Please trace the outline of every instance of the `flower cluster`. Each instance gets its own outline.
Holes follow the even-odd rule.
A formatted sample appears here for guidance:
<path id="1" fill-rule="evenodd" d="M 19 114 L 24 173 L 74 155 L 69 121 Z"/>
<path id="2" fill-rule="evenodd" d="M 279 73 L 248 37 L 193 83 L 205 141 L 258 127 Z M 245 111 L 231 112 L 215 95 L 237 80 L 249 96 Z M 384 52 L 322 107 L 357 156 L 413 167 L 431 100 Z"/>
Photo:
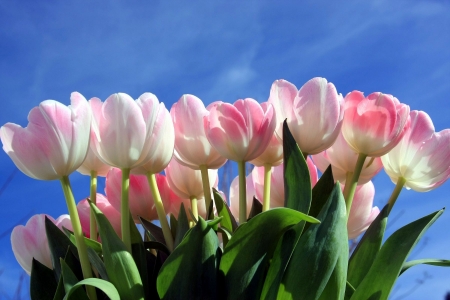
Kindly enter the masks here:
<path id="1" fill-rule="evenodd" d="M 331 164 L 333 179 L 341 184 L 346 206 L 348 239 L 355 239 L 368 228 L 381 211 L 373 205 L 375 189 L 371 179 L 383 168 L 400 191 L 402 187 L 422 192 L 437 188 L 450 177 L 450 129 L 436 132 L 429 116 L 423 111 L 414 111 L 391 95 L 377 92 L 366 96 L 360 91 L 349 92 L 345 97 L 338 93 L 335 86 L 323 78 L 312 78 L 298 90 L 295 85 L 285 80 L 276 80 L 272 85 L 267 102 L 259 103 L 252 98 L 240 99 L 233 103 L 217 101 L 206 107 L 200 99 L 192 95 L 184 95 L 168 110 L 152 93 L 144 93 L 136 100 L 124 93 L 113 94 L 103 102 L 96 97 L 87 101 L 79 92 L 72 93 L 70 107 L 53 100 L 46 100 L 30 111 L 26 129 L 10 122 L 1 127 L 0 135 L 4 150 L 23 173 L 35 179 L 61 181 L 70 215 L 52 221 L 59 227 L 72 231 L 79 254 L 84 278 L 93 277 L 85 246 L 84 236 L 96 241 L 102 241 L 91 204 L 98 208 L 108 220 L 128 251 L 132 251 L 130 225 L 159 219 L 165 244 L 171 253 L 177 247 L 173 224 L 169 225 L 167 215 L 179 216 L 186 206 L 191 226 L 201 218 L 209 219 L 222 208 L 213 205 L 214 190 L 218 188 L 218 170 L 229 160 L 237 161 L 239 174 L 231 184 L 227 203 L 232 214 L 242 225 L 250 216 L 254 201 L 261 201 L 262 211 L 287 206 L 286 175 L 286 153 L 283 149 L 285 134 L 282 127 L 287 126 L 303 156 L 309 175 L 305 180 L 313 188 L 319 180 L 318 170 L 324 175 Z M 11 237 L 14 254 L 27 273 L 31 274 L 33 258 L 49 268 L 53 269 L 45 228 L 45 215 L 36 215 L 24 226 L 15 227 Z M 91 195 L 75 206 L 68 176 L 76 170 L 91 177 Z M 97 176 L 106 177 L 105 194 L 96 193 Z M 388 212 L 392 209 L 399 193 L 389 199 Z M 253 172 L 245 174 L 245 163 L 254 165 Z M 87 293 L 92 300 L 96 297 L 92 289 L 87 288 Z"/>

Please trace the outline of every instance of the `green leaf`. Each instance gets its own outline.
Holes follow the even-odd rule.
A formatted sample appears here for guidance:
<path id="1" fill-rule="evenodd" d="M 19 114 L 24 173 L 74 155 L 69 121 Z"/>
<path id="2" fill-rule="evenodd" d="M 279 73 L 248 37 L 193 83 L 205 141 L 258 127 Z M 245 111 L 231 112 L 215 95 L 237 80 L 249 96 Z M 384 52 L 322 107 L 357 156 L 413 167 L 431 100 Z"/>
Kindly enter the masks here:
<path id="1" fill-rule="evenodd" d="M 165 245 L 166 245 L 165 240 L 161 227 L 160 227 L 141 217 L 139 217 L 140 220 L 142 225 L 147 231 L 151 239 L 151 240 L 159 242 Z"/>
<path id="2" fill-rule="evenodd" d="M 252 207 L 251 208 L 248 219 L 250 219 L 254 217 L 263 211 L 262 210 L 263 207 L 260 201 L 255 197 L 253 197 Z"/>
<path id="3" fill-rule="evenodd" d="M 292 226 L 303 220 L 310 222 L 318 223 L 318 220 L 295 210 L 284 208 L 275 208 L 257 215 L 246 223 L 242 224 L 235 232 L 224 250 L 220 265 L 220 270 L 223 277 L 224 289 L 224 298 L 231 299 L 253 299 L 258 296 L 261 290 L 264 273 L 268 266 L 269 261 L 277 244 L 278 240 L 284 232 Z"/>
<path id="4" fill-rule="evenodd" d="M 84 237 L 84 240 L 87 246 L 95 251 L 96 253 L 101 254 L 102 252 L 102 244 L 89 238 Z M 68 230 L 67 228 L 63 227 L 63 231 L 73 244 L 76 245 L 76 241 L 72 231 Z"/>
<path id="5" fill-rule="evenodd" d="M 102 241 L 104 262 L 110 282 L 115 286 L 121 298 L 126 299 L 144 299 L 144 294 L 143 285 L 136 265 L 131 254 L 126 249 L 125 245 L 120 239 L 107 219 L 95 205 L 91 201 L 90 203 L 91 207 L 94 211 Z"/>
<path id="6" fill-rule="evenodd" d="M 351 299 L 387 299 L 396 280 L 401 272 L 403 265 L 409 254 L 425 232 L 443 212 L 443 209 L 413 222 L 401 228 L 392 234 L 386 241 L 378 253 L 369 271 L 356 289 Z"/>
<path id="7" fill-rule="evenodd" d="M 175 237 L 174 244 L 175 249 L 180 243 L 189 229 L 189 223 L 183 203 L 181 203 L 181 204 L 178 216 L 177 225 L 177 230 L 175 235 L 172 235 Z"/>
<path id="8" fill-rule="evenodd" d="M 283 139 L 284 161 L 284 177 L 285 199 L 285 207 L 293 209 L 303 213 L 308 214 L 310 207 L 312 197 L 311 192 L 311 184 L 309 170 L 305 159 L 294 138 L 291 133 L 285 120 L 283 124 Z"/>
<path id="9" fill-rule="evenodd" d="M 163 299 L 195 299 L 215 299 L 217 296 L 217 263 L 216 254 L 218 250 L 219 241 L 215 232 L 200 216 L 198 222 L 189 232 L 178 246 L 167 259 L 160 270 L 157 280 L 157 288 L 159 296 Z"/>
<path id="10" fill-rule="evenodd" d="M 61 275 L 60 278 L 58 282 L 57 289 L 53 298 L 53 300 L 63 300 L 63 299 L 65 295 L 64 285 L 63 278 Z"/>
<path id="11" fill-rule="evenodd" d="M 91 264 L 97 271 L 102 278 L 102 279 L 107 280 L 109 280 L 106 270 L 106 268 L 103 262 L 96 252 L 91 248 L 87 248 L 88 256 L 89 260 Z"/>
<path id="12" fill-rule="evenodd" d="M 79 289 L 80 286 L 87 285 L 92 286 L 97 288 L 104 292 L 111 300 L 119 300 L 121 299 L 117 290 L 112 283 L 109 282 L 101 279 L 93 278 L 89 278 L 81 281 L 77 283 L 70 289 L 68 293 L 65 297 L 64 299 L 70 300 L 71 299 L 78 299 L 80 298 L 76 298 L 76 294 L 75 294 Z"/>
<path id="13" fill-rule="evenodd" d="M 33 258 L 32 262 L 32 266 L 30 282 L 30 295 L 31 299 L 52 300 L 56 291 L 57 287 L 57 282 L 55 281 L 55 277 L 53 271 L 38 261 Z"/>
<path id="14" fill-rule="evenodd" d="M 167 246 L 161 243 L 153 241 L 146 241 L 148 242 L 144 242 L 144 245 L 145 249 L 154 249 L 162 251 L 167 255 L 171 254 L 170 253 L 170 252 L 167 247 Z"/>
<path id="15" fill-rule="evenodd" d="M 224 227 L 218 227 L 218 233 L 219 231 L 222 235 L 223 247 L 227 247 L 226 246 L 231 239 L 232 237 L 232 233 L 228 231 L 229 230 Z"/>
<path id="16" fill-rule="evenodd" d="M 229 208 L 229 207 L 225 201 L 217 190 L 213 188 L 213 192 L 214 200 L 217 211 L 218 216 L 224 217 L 223 218 L 221 222 L 221 226 L 225 228 L 230 232 L 232 233 L 236 230 L 238 226 L 236 221 Z"/>
<path id="17" fill-rule="evenodd" d="M 403 265 L 400 275 L 410 268 L 416 265 L 423 264 L 431 265 L 435 266 L 450 267 L 450 260 L 436 259 L 420 259 L 418 260 L 414 260 L 406 262 Z"/>
<path id="18" fill-rule="evenodd" d="M 171 212 L 170 217 L 170 227 L 172 236 L 175 237 L 176 235 L 178 224 L 178 222 L 174 215 Z M 183 205 L 183 203 L 180 204 Z"/>
<path id="19" fill-rule="evenodd" d="M 75 275 L 67 264 L 63 259 L 60 259 L 61 267 L 61 271 L 63 279 L 64 287 L 65 292 L 68 293 L 72 288 L 75 284 L 79 282 L 79 280 Z M 89 299 L 84 291 L 85 290 L 77 290 L 76 292 L 74 291 L 76 297 L 75 299 L 85 300 L 89 300 Z"/>
<path id="20" fill-rule="evenodd" d="M 344 300 L 348 300 L 351 299 L 352 296 L 355 291 L 355 288 L 347 281 L 346 283 L 346 287 Z"/>
<path id="21" fill-rule="evenodd" d="M 278 299 L 318 299 L 324 290 L 328 282 L 331 290 L 327 290 L 327 293 L 332 294 L 332 299 L 342 299 L 345 293 L 346 279 L 346 264 L 348 253 L 347 221 L 345 201 L 343 197 L 339 183 L 336 183 L 334 188 L 326 204 L 322 209 L 318 217 L 322 223 L 312 225 L 304 232 L 296 246 L 283 277 L 278 293 Z"/>
<path id="22" fill-rule="evenodd" d="M 353 287 L 357 288 L 366 275 L 372 265 L 373 262 L 381 247 L 382 242 L 386 227 L 388 215 L 388 206 L 386 205 L 371 224 L 356 247 L 350 259 L 348 269 L 348 281 Z"/>

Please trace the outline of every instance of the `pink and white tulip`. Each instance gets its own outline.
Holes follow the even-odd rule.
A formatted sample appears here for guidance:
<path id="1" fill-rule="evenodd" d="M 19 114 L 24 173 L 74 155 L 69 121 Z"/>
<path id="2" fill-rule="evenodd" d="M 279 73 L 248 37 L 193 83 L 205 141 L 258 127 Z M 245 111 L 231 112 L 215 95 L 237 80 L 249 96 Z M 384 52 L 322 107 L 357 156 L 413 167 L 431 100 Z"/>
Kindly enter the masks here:
<path id="1" fill-rule="evenodd" d="M 159 102 L 156 96 L 150 93 L 143 93 L 135 102 L 129 95 L 121 93 L 111 95 L 103 104 L 98 98 L 91 99 L 91 106 L 93 113 L 94 148 L 98 156 L 104 163 L 118 168 L 131 169 L 146 165 L 144 172 L 157 173 L 164 169 L 172 157 L 174 144 L 174 130 L 170 115 L 163 103 Z"/>
<path id="2" fill-rule="evenodd" d="M 409 126 L 409 106 L 399 102 L 399 100 L 391 95 L 379 93 L 373 93 L 366 97 L 360 91 L 354 91 L 345 96 L 345 115 L 342 130 L 342 134 L 349 145 L 355 152 L 364 154 L 370 157 L 378 157 L 387 153 L 396 146 Z"/>
<path id="3" fill-rule="evenodd" d="M 239 162 L 245 162 L 256 158 L 261 155 L 269 143 L 276 126 L 275 112 L 271 104 L 265 112 L 260 104 L 254 99 L 249 98 L 238 100 L 232 105 L 228 103 L 218 102 L 211 107 L 209 115 L 204 117 L 204 126 L 207 137 L 213 147 L 225 158 Z"/>
<path id="4" fill-rule="evenodd" d="M 436 188 L 444 183 L 450 175 L 450 129 L 446 129 L 440 132 L 436 132 L 431 119 L 424 111 L 411 111 L 410 115 L 411 121 L 411 126 L 406 130 L 405 134 L 397 146 L 381 158 L 386 172 L 394 183 L 398 183 L 399 177 L 405 180 L 405 187 L 421 192 L 425 192 Z"/>
<path id="5" fill-rule="evenodd" d="M 156 220 L 158 217 L 155 205 L 149 185 L 147 176 L 143 175 L 137 175 L 131 174 L 129 184 L 129 205 L 130 211 L 135 223 L 140 223 L 138 216 L 142 217 L 148 220 Z M 121 208 L 121 189 L 122 173 L 120 169 L 112 168 L 106 178 L 106 185 L 105 190 L 107 199 L 116 210 L 120 212 Z M 160 191 L 164 191 L 164 186 L 167 185 L 166 177 L 160 174 L 156 174 L 156 179 L 158 188 Z M 162 201 L 167 212 L 169 203 L 161 192 Z"/>
<path id="6" fill-rule="evenodd" d="M 324 78 L 316 77 L 305 83 L 297 92 L 295 86 L 284 80 L 278 80 L 273 83 L 270 94 L 269 102 L 273 104 L 277 113 L 278 125 L 278 134 L 282 137 L 282 123 L 287 118 L 287 124 L 298 145 L 303 153 L 314 154 L 318 153 L 330 147 L 336 139 L 341 129 L 344 113 L 344 103 L 342 95 L 337 93 L 335 86 Z"/>
<path id="7" fill-rule="evenodd" d="M 74 92 L 71 96 L 71 105 L 67 106 L 53 100 L 42 101 L 39 106 L 32 109 L 28 115 L 29 125 L 25 128 L 12 123 L 8 123 L 1 127 L 0 135 L 4 150 L 23 173 L 35 179 L 48 180 L 59 179 L 70 174 L 80 167 L 86 157 L 89 145 L 89 138 L 91 122 L 91 113 L 88 102 L 80 93 Z"/>
<path id="8" fill-rule="evenodd" d="M 209 113 L 200 99 L 193 95 L 185 94 L 172 107 L 170 111 L 175 130 L 175 146 L 174 157 L 182 164 L 194 169 L 198 170 L 200 166 L 205 166 L 209 169 L 217 169 L 223 165 L 227 159 L 219 154 L 219 153 L 210 143 L 206 135 L 203 120 Z"/>
<path id="9" fill-rule="evenodd" d="M 120 212 L 114 207 L 111 204 L 105 196 L 101 194 L 97 193 L 96 198 L 96 205 L 98 209 L 102 212 L 111 224 L 118 236 L 120 237 L 121 233 Z M 83 232 L 88 237 L 90 237 L 90 206 L 87 198 L 82 200 L 78 203 L 77 208 Z"/>
<path id="10" fill-rule="evenodd" d="M 239 178 L 237 175 L 233 180 L 230 186 L 229 195 L 229 204 L 230 210 L 237 221 L 239 221 Z M 256 193 L 253 180 L 252 174 L 249 174 L 246 178 L 246 206 L 247 218 L 250 213 L 253 201 L 253 197 L 256 197 Z M 245 222 L 246 220 L 242 221 Z"/>
<path id="11" fill-rule="evenodd" d="M 12 249 L 17 261 L 30 276 L 32 267 L 32 259 L 34 258 L 41 263 L 51 269 L 53 269 L 47 237 L 45 227 L 45 217 L 48 217 L 52 222 L 56 221 L 51 217 L 44 214 L 39 214 L 31 217 L 28 221 L 25 226 L 19 225 L 14 228 L 11 235 L 11 239 Z"/>
<path id="12" fill-rule="evenodd" d="M 355 239 L 368 228 L 373 221 L 378 215 L 380 211 L 378 207 L 372 207 L 375 191 L 375 190 L 372 180 L 362 185 L 357 186 L 355 194 L 353 200 L 347 225 L 348 235 L 348 239 Z M 345 187 L 341 185 L 342 188 Z"/>
<path id="13" fill-rule="evenodd" d="M 351 148 L 345 140 L 342 134 L 340 134 L 333 145 L 325 151 L 312 156 L 315 164 L 319 170 L 323 173 L 331 163 L 333 176 L 335 180 L 343 184 L 345 183 L 346 177 L 349 172 L 353 173 L 355 169 L 356 163 L 359 155 Z M 357 184 L 363 184 L 369 181 L 382 170 L 382 165 L 381 158 L 378 157 L 366 158 L 366 159 Z"/>

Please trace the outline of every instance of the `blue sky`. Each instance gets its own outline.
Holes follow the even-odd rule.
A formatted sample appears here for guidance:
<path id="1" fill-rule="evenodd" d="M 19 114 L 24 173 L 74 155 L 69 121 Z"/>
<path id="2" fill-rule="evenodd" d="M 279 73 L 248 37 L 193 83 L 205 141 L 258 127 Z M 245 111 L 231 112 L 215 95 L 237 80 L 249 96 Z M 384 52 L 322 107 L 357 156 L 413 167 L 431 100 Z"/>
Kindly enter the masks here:
<path id="1" fill-rule="evenodd" d="M 392 94 L 413 109 L 426 111 L 431 117 L 438 131 L 450 127 L 450 17 L 450 1 L 301 1 L 228 1 L 114 1 L 24 1 L 0 0 L 0 125 L 10 121 L 26 127 L 28 111 L 45 99 L 55 99 L 68 105 L 71 91 L 78 91 L 88 98 L 96 96 L 104 99 L 114 92 L 125 92 L 136 98 L 144 92 L 153 92 L 169 108 L 184 93 L 195 94 L 207 103 L 217 100 L 232 102 L 239 98 L 252 97 L 261 102 L 267 100 L 271 84 L 274 80 L 283 78 L 301 87 L 306 81 L 315 76 L 325 77 L 336 85 L 338 91 L 344 95 L 353 90 L 361 90 L 367 94 L 376 91 Z M 0 298 L 13 294 L 22 271 L 12 255 L 8 233 L 14 225 L 25 222 L 31 214 L 46 213 L 56 217 L 66 212 L 65 202 L 58 182 L 37 181 L 17 172 L 0 196 Z M 398 280 L 392 299 L 441 299 L 450 288 L 450 269 L 426 266 L 410 269 Z M 396 220 L 389 228 L 389 233 L 413 220 L 446 206 L 450 202 L 448 182 L 437 190 L 424 194 L 403 190 L 392 214 Z M 413 258 L 450 258 L 450 215 L 447 211 L 433 226 L 413 254 Z M 376 202 L 380 207 L 386 202 L 394 186 L 383 172 L 375 178 Z M 88 195 L 88 178 L 74 173 L 71 178 L 78 201 Z M 7 155 L 0 152 L 0 188 L 16 168 Z M 433 277 L 417 288 L 413 294 L 406 295 L 425 274 Z"/>

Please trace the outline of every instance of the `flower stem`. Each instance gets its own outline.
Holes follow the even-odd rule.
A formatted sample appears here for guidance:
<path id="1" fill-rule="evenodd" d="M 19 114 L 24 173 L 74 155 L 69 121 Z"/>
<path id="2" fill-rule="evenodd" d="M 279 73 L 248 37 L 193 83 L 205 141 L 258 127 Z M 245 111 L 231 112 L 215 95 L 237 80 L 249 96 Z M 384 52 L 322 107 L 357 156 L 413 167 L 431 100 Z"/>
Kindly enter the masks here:
<path id="1" fill-rule="evenodd" d="M 198 211 L 197 198 L 193 196 L 190 197 L 191 205 L 191 209 L 194 216 L 197 221 L 198 219 Z"/>
<path id="2" fill-rule="evenodd" d="M 166 214 L 156 182 L 156 178 L 155 174 L 148 173 L 147 176 L 150 188 L 159 219 L 162 229 L 166 244 L 169 250 L 172 251 L 174 247 L 172 234 L 166 217 Z"/>
<path id="3" fill-rule="evenodd" d="M 87 253 L 87 247 L 85 243 L 80 221 L 70 183 L 68 176 L 63 176 L 60 180 L 64 194 L 72 225 L 76 244 L 79 256 L 82 269 L 83 276 L 85 279 L 92 278 L 92 272 Z M 97 299 L 96 296 L 95 288 L 91 286 L 87 286 L 87 292 L 90 299 L 93 300 Z"/>
<path id="4" fill-rule="evenodd" d="M 129 207 L 129 185 L 130 169 L 124 168 L 122 171 L 122 180 L 121 203 L 121 224 L 122 240 L 125 245 L 127 250 L 131 253 L 131 246 L 130 227 L 130 223 L 129 216 L 130 218 Z"/>
<path id="5" fill-rule="evenodd" d="M 266 211 L 270 209 L 270 199 L 271 179 L 271 175 L 272 171 L 271 166 L 270 164 L 265 164 L 264 167 L 264 185 L 263 204 L 263 210 L 261 211 Z"/>
<path id="6" fill-rule="evenodd" d="M 245 161 L 240 161 L 242 162 L 238 162 L 238 166 L 239 186 L 239 220 L 241 224 L 247 221 L 247 213 L 246 192 L 246 182 L 245 165 Z"/>
<path id="7" fill-rule="evenodd" d="M 211 195 L 211 189 L 209 179 L 208 169 L 206 165 L 202 165 L 200 166 L 199 167 L 201 172 L 203 187 L 204 196 L 205 200 L 205 205 L 207 214 L 208 214 L 210 205 L 211 205 L 212 200 Z M 213 217 L 211 216 L 206 216 L 209 217 Z"/>
<path id="8" fill-rule="evenodd" d="M 90 201 L 94 204 L 96 204 L 97 181 L 97 172 L 95 171 L 91 171 L 90 184 Z M 90 238 L 95 241 L 97 241 L 97 227 L 94 210 L 90 209 Z"/>
<path id="9" fill-rule="evenodd" d="M 346 179 L 344 188 L 343 195 L 347 195 L 349 192 L 349 190 L 351 186 L 351 183 L 350 185 L 353 176 L 353 172 L 347 172 L 346 175 Z"/>
<path id="10" fill-rule="evenodd" d="M 350 182 L 346 182 L 346 185 L 350 185 L 349 189 L 348 187 L 348 192 L 344 194 L 344 197 L 346 201 L 347 214 L 347 218 L 350 214 L 351 206 L 352 204 L 357 185 L 367 154 L 360 153 L 359 154 L 355 167 L 352 178 Z"/>
<path id="11" fill-rule="evenodd" d="M 389 214 L 393 207 L 403 187 L 406 182 L 405 178 L 401 177 L 399 177 L 396 185 L 388 201 L 388 214 Z"/>

